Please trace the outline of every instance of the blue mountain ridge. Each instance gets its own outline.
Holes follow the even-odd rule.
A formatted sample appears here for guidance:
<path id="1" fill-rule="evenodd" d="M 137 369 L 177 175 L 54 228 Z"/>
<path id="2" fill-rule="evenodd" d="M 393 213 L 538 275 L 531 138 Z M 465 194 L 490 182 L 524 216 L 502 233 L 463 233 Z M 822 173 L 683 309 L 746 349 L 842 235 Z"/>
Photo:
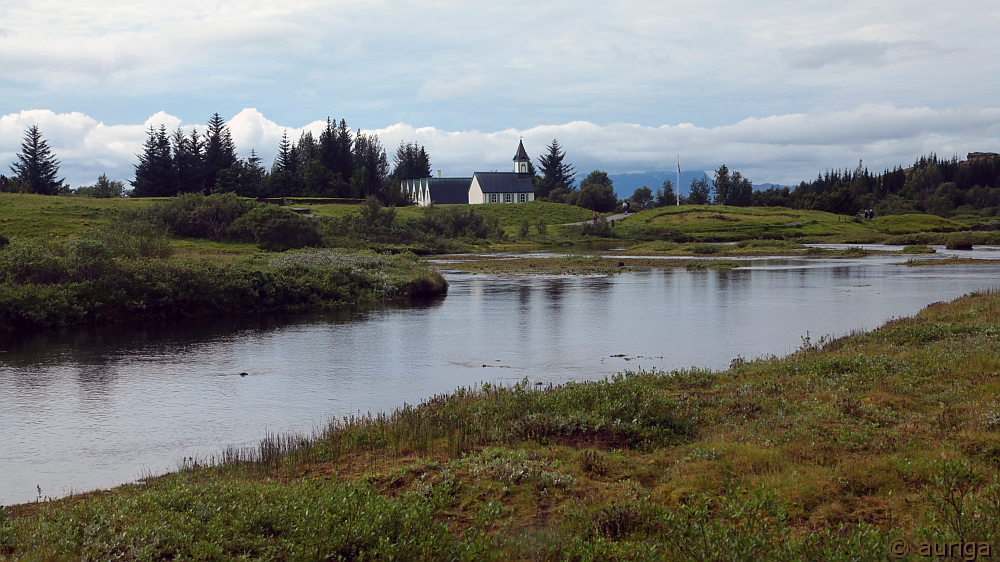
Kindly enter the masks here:
<path id="1" fill-rule="evenodd" d="M 670 180 L 671 184 L 676 184 L 676 171 L 652 171 L 633 173 L 609 174 L 609 178 L 613 181 L 615 192 L 619 199 L 630 197 L 636 189 L 644 185 L 650 188 L 654 194 L 662 185 L 664 180 Z M 713 185 L 712 176 L 704 171 L 694 170 L 688 171 L 682 170 L 680 182 L 681 186 L 680 193 L 682 197 L 687 196 L 692 180 L 704 177 L 708 179 L 709 185 Z M 763 183 L 753 185 L 755 191 L 765 190 L 772 187 L 780 188 L 785 187 L 794 188 L 794 186 L 787 186 L 770 183 Z M 581 181 L 586 176 L 577 176 L 577 182 Z"/>
<path id="2" fill-rule="evenodd" d="M 609 174 L 609 178 L 613 181 L 615 193 L 621 199 L 630 197 L 636 189 L 645 185 L 651 189 L 655 195 L 657 189 L 661 188 L 664 180 L 670 180 L 671 184 L 677 184 L 676 171 L 651 171 L 647 172 L 613 174 Z M 686 196 L 689 191 L 691 180 L 707 177 L 711 183 L 711 178 L 704 171 L 694 170 L 682 170 L 680 182 L 680 196 Z M 678 185 L 674 185 L 675 191 Z M 578 181 L 584 179 L 580 177 Z"/>

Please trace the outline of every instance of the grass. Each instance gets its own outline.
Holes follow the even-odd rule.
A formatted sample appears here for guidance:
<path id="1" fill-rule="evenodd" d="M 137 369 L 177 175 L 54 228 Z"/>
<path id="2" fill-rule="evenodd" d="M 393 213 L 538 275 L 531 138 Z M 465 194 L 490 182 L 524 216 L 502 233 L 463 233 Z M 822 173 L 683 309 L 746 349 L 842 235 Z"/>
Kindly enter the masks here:
<path id="1" fill-rule="evenodd" d="M 733 260 L 661 259 L 611 256 L 605 257 L 599 254 L 588 254 L 579 256 L 557 257 L 462 256 L 440 264 L 441 268 L 477 273 L 496 275 L 609 275 L 643 269 L 666 268 L 685 268 L 691 270 L 718 269 L 732 269 L 740 266 L 740 262 Z"/>
<path id="2" fill-rule="evenodd" d="M 899 265 L 914 266 L 935 266 L 958 265 L 980 265 L 993 263 L 994 264 L 1000 264 L 1000 260 L 989 260 L 951 256 L 944 259 L 925 259 L 911 258 Z"/>
<path id="3" fill-rule="evenodd" d="M 106 224 L 117 209 L 130 208 L 148 205 L 152 199 L 106 199 L 75 197 L 50 196 L 27 194 L 0 193 L 0 233 L 10 238 L 17 237 L 33 238 L 48 237 L 59 239 L 73 238 L 95 226 Z"/>
<path id="4" fill-rule="evenodd" d="M 894 320 L 876 330 L 828 341 L 804 337 L 800 350 L 785 358 L 735 359 L 729 371 L 630 372 L 603 381 L 542 388 L 525 381 L 514 386 L 463 389 L 388 413 L 341 419 L 313 435 L 270 435 L 257 448 L 224 450 L 217 459 L 191 460 L 177 473 L 95 494 L 9 507 L 0 518 L 0 555 L 28 559 L 232 559 L 569 559 L 644 560 L 649 559 L 884 560 L 894 539 L 913 546 L 955 543 L 999 544 L 1000 526 L 1000 293 L 986 292 L 927 307 L 914 317 Z"/>
<path id="5" fill-rule="evenodd" d="M 622 229 L 639 224 L 661 229 L 672 229 L 704 241 L 731 241 L 755 238 L 780 238 L 804 236 L 820 236 L 836 234 L 864 232 L 871 229 L 867 224 L 849 221 L 843 216 L 822 212 L 766 207 L 735 207 L 708 205 L 696 206 L 686 205 L 677 207 L 664 207 L 639 212 L 621 223 Z"/>

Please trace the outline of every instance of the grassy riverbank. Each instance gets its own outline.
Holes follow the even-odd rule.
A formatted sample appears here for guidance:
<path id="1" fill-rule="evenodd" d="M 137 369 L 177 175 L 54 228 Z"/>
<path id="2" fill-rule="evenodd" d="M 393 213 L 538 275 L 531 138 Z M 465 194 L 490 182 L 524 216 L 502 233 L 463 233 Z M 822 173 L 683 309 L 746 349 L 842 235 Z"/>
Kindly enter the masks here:
<path id="1" fill-rule="evenodd" d="M 117 230 L 113 239 L 84 238 L 62 245 L 37 241 L 16 241 L 0 252 L 0 333 L 92 323 L 140 320 L 146 318 L 186 318 L 222 314 L 313 311 L 343 304 L 443 294 L 448 286 L 442 276 L 412 256 L 390 256 L 371 253 L 316 249 L 282 253 L 208 258 L 172 256 L 162 240 L 144 236 L 127 237 Z"/>
<path id="2" fill-rule="evenodd" d="M 736 359 L 726 372 L 629 373 L 608 381 L 542 388 L 527 381 L 513 388 L 466 389 L 385 415 L 343 419 L 313 436 L 274 435 L 250 450 L 228 449 L 217 458 L 192 461 L 178 473 L 99 493 L 8 508 L 0 518 L 0 555 L 29 559 L 392 559 L 594 559 L 885 560 L 891 549 L 959 543 L 1000 550 L 1000 293 L 983 293 L 929 306 L 913 318 L 897 319 L 874 331 L 829 341 L 804 338 L 800 350 L 787 358 Z"/>

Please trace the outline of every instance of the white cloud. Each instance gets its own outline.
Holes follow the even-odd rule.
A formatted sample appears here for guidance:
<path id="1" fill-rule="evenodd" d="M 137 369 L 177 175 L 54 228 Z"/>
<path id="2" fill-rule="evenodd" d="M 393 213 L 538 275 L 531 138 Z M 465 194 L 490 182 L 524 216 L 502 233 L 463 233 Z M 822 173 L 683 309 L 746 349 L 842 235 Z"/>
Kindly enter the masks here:
<path id="1" fill-rule="evenodd" d="M 484 74 L 474 74 L 446 82 L 438 79 L 431 79 L 424 83 L 417 91 L 417 100 L 422 101 L 450 100 L 457 97 L 475 95 L 485 90 L 488 85 L 488 77 Z"/>
<path id="2" fill-rule="evenodd" d="M 954 108 L 939 110 L 924 107 L 898 108 L 891 105 L 864 104 L 849 110 L 750 118 L 716 128 L 685 123 L 656 126 L 621 123 L 601 125 L 586 121 L 484 132 L 473 130 L 452 131 L 403 123 L 363 132 L 377 133 L 391 160 L 400 142 L 416 142 L 427 147 L 433 166 L 447 176 L 465 176 L 477 171 L 508 170 L 519 138 L 535 161 L 553 139 L 558 139 L 578 172 L 585 174 L 594 169 L 615 173 L 672 169 L 678 155 L 685 169 L 715 170 L 721 163 L 740 171 L 758 183 L 796 183 L 814 178 L 818 172 L 833 168 L 854 167 L 860 158 L 873 171 L 911 164 L 917 157 L 932 152 L 948 157 L 974 151 L 997 151 L 1000 147 L 1000 108 Z M 73 186 L 91 184 L 102 172 L 114 179 L 130 179 L 150 126 L 205 131 L 204 124 L 185 123 L 173 115 L 160 111 L 139 124 L 108 125 L 83 114 L 32 110 L 0 116 L 0 163 L 13 163 L 26 127 L 37 124 L 62 165 L 61 170 Z M 241 155 L 248 156 L 252 148 L 270 167 L 283 132 L 294 142 L 307 130 L 318 136 L 326 121 L 314 121 L 298 126 L 283 126 L 248 107 L 227 121 Z"/>

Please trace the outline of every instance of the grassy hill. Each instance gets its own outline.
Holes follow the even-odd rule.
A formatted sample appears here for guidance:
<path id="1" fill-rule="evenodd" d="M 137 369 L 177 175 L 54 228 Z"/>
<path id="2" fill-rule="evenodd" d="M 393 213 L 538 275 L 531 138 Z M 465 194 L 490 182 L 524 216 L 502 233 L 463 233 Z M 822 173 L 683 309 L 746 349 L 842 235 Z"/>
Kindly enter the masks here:
<path id="1" fill-rule="evenodd" d="M 708 205 L 697 206 L 687 205 L 652 209 L 637 213 L 620 223 L 626 234 L 630 228 L 638 226 L 650 229 L 668 229 L 691 235 L 696 239 L 721 241 L 757 238 L 784 238 L 914 233 L 923 232 L 947 232 L 967 229 L 962 224 L 932 215 L 899 215 L 880 217 L 867 221 L 819 211 L 800 210 L 777 207 L 735 207 Z"/>

